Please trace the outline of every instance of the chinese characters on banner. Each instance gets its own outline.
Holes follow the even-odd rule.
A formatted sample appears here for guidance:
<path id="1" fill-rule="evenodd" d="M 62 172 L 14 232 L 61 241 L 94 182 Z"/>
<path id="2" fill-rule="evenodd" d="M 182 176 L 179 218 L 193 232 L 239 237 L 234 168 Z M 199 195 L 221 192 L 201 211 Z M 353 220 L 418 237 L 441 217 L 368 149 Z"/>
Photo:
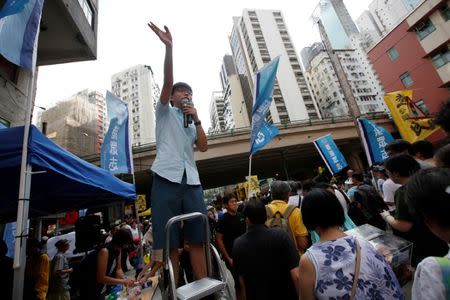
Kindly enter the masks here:
<path id="1" fill-rule="evenodd" d="M 108 91 L 107 92 L 106 97 L 107 111 L 110 122 L 109 127 L 104 139 L 101 150 L 101 167 L 114 174 L 125 173 L 133 173 L 133 169 L 129 139 L 128 128 L 128 106 L 121 100 Z"/>
<path id="2" fill-rule="evenodd" d="M 269 143 L 279 132 L 278 128 L 276 126 L 265 121 L 266 115 L 270 107 L 272 100 L 273 89 L 280 57 L 278 56 L 265 66 L 257 73 L 255 83 L 256 83 L 255 90 L 254 104 L 252 114 L 252 126 L 250 146 L 250 151 L 252 155 Z"/>
<path id="3" fill-rule="evenodd" d="M 433 119 L 427 116 L 412 100 L 412 90 L 404 90 L 388 93 L 385 95 L 384 99 L 392 115 L 393 120 L 398 128 L 400 133 L 404 139 L 411 143 L 413 143 L 419 140 L 423 140 L 440 129 L 440 127 L 434 124 Z"/>
<path id="4" fill-rule="evenodd" d="M 364 118 L 358 118 L 357 120 L 364 146 L 364 149 L 368 160 L 369 166 L 371 166 L 376 163 L 380 163 L 389 157 L 388 156 L 385 149 L 386 145 L 393 141 L 394 139 L 390 133 L 382 127 L 377 125 L 370 121 Z"/>
<path id="5" fill-rule="evenodd" d="M 347 162 L 345 158 L 340 151 L 332 138 L 331 134 L 329 134 L 314 140 L 314 144 L 330 172 L 333 175 L 339 172 L 348 166 Z"/>

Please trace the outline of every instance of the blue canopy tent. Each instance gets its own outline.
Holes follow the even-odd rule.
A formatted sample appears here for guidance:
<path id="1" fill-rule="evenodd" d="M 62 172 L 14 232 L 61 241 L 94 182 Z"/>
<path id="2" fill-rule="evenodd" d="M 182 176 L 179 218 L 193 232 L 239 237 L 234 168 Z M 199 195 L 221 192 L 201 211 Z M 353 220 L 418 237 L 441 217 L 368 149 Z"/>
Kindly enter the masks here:
<path id="1" fill-rule="evenodd" d="M 57 145 L 45 136 L 35 127 L 31 125 L 28 147 L 28 160 L 32 167 L 33 174 L 31 182 L 30 209 L 30 216 L 41 216 L 74 209 L 105 205 L 118 200 L 132 200 L 136 198 L 135 186 L 120 180 L 105 170 L 95 166 L 81 159 Z M 5 129 L 0 129 L 0 221 L 11 220 L 17 216 L 17 206 L 24 127 L 18 127 Z"/>

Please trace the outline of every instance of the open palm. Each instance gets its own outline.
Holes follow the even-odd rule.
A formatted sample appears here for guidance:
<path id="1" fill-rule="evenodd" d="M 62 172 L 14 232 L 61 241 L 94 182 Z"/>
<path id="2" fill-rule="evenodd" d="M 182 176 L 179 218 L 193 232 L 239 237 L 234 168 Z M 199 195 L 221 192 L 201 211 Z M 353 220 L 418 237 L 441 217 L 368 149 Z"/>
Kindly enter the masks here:
<path id="1" fill-rule="evenodd" d="M 163 31 L 154 24 L 151 22 L 149 22 L 148 25 L 155 33 L 165 45 L 172 45 L 172 37 L 170 32 L 167 26 L 164 26 L 165 32 Z"/>

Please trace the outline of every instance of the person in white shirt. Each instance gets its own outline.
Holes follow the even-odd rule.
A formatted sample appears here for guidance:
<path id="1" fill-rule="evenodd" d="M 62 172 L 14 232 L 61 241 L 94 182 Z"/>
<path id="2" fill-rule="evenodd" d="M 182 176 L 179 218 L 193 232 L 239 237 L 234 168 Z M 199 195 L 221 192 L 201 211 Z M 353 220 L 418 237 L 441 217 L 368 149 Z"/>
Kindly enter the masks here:
<path id="1" fill-rule="evenodd" d="M 288 205 L 292 205 L 296 207 L 300 207 L 300 196 L 298 192 L 299 188 L 299 183 L 295 181 L 288 181 L 288 183 L 291 189 L 291 191 L 289 194 Z"/>
<path id="2" fill-rule="evenodd" d="M 438 238 L 450 244 L 450 219 L 447 214 L 450 210 L 450 170 L 445 168 L 433 168 L 422 170 L 409 179 L 406 188 L 407 202 L 409 209 L 420 215 L 424 219 L 427 226 Z M 438 300 L 450 299 L 450 252 L 445 257 L 428 257 L 422 260 L 417 267 L 412 290 L 412 299 L 415 300 L 429 299 Z"/>

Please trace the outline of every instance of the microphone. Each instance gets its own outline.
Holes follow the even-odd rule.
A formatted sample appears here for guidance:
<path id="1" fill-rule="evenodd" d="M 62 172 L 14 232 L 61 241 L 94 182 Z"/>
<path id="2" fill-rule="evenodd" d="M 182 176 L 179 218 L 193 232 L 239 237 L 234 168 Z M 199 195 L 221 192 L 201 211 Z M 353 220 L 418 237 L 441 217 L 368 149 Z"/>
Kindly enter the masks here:
<path id="1" fill-rule="evenodd" d="M 189 124 L 193 123 L 192 122 L 192 118 L 191 115 L 187 114 L 183 114 L 183 122 L 184 128 L 187 128 Z M 184 98 L 181 100 L 181 104 L 182 108 L 189 107 L 190 107 L 192 103 L 188 98 Z"/>

